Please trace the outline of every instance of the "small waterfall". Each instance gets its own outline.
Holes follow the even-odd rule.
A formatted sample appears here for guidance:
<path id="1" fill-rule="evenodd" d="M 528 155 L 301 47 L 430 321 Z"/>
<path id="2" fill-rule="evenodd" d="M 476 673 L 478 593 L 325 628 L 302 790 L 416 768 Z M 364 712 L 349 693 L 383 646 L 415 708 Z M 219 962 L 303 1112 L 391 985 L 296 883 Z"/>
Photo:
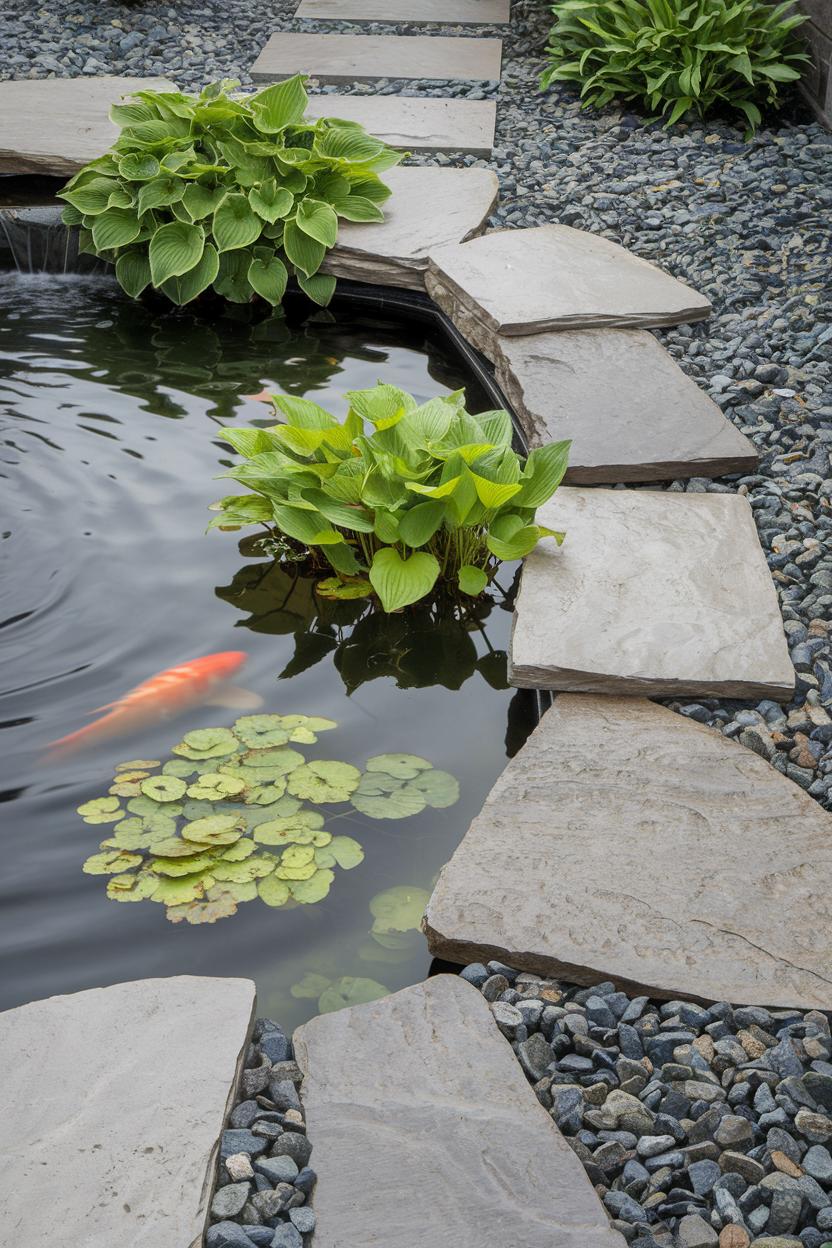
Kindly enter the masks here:
<path id="1" fill-rule="evenodd" d="M 0 269 L 14 269 L 22 273 L 89 273 L 104 272 L 107 266 L 102 260 L 78 251 L 78 229 L 67 227 L 61 220 L 61 206 L 0 208 Z"/>

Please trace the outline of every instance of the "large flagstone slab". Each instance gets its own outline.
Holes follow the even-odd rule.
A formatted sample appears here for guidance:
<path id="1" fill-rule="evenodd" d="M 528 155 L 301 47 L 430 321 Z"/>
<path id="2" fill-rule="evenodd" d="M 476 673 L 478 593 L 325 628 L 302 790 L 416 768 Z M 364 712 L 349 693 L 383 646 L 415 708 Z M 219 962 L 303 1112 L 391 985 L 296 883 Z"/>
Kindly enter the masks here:
<path id="1" fill-rule="evenodd" d="M 270 38 L 251 68 L 250 75 L 254 81 L 274 81 L 289 77 L 301 70 L 323 83 L 348 83 L 381 79 L 500 80 L 502 41 L 497 39 L 420 36 L 275 33 Z"/>
<path id="2" fill-rule="evenodd" d="M 603 237 L 556 223 L 527 229 L 493 231 L 472 243 L 432 251 L 426 285 L 431 298 L 457 323 L 462 334 L 478 333 L 481 349 L 495 334 L 522 335 L 557 329 L 613 327 L 655 327 L 708 317 L 712 307 L 706 298 L 653 265 Z"/>
<path id="3" fill-rule="evenodd" d="M 123 96 L 139 90 L 175 90 L 174 86 L 162 79 L 106 76 L 61 78 L 43 80 L 16 80 L 0 82 L 0 173 L 35 173 L 59 176 L 71 175 L 86 163 L 104 154 L 118 136 L 119 130 L 109 119 L 109 107 Z"/>
<path id="4" fill-rule="evenodd" d="M 497 957 L 524 969 L 587 984 L 610 978 L 623 988 L 668 998 L 683 997 L 780 1007 L 832 1009 L 832 816 L 758 755 L 709 728 L 643 699 L 561 694 L 497 782 L 450 862 L 442 870 L 423 922 L 432 954 L 461 963 Z"/>
<path id="5" fill-rule="evenodd" d="M 551 440 L 573 439 L 566 481 L 578 484 L 630 481 L 653 481 L 754 471 L 758 458 L 754 445 L 725 417 L 716 403 L 686 375 L 651 332 L 640 330 L 606 329 L 565 331 L 516 337 L 496 336 L 495 374 L 532 447 Z"/>
<path id="6" fill-rule="evenodd" d="M 218 1141 L 247 1047 L 255 997 L 251 980 L 181 976 L 138 981 L 51 998 L 0 1014 L 0 1063 L 5 1074 L 0 1133 L 0 1220 L 3 1242 L 34 1248 L 55 1248 L 56 1244 L 89 1248 L 198 1248 L 202 1243 L 213 1182 Z"/>
<path id="7" fill-rule="evenodd" d="M 374 95 L 327 95 L 310 96 L 307 115 L 313 117 L 334 117 L 359 122 L 372 134 L 392 146 L 412 152 L 427 151 L 458 151 L 489 157 L 493 148 L 496 118 L 496 102 L 492 100 L 462 100 L 453 98 Z"/>
<path id="8" fill-rule="evenodd" d="M 490 1009 L 477 990 L 456 976 L 442 975 L 378 1001 L 317 1017 L 294 1033 L 296 1056 L 305 1077 L 301 1092 L 319 1180 L 315 1192 L 315 1248 L 416 1248 L 445 1244 L 460 1248 L 506 1245 L 518 1248 L 624 1248 L 624 1239 L 611 1227 L 582 1166 L 530 1089 L 511 1049 L 494 1024 Z"/>
<path id="9" fill-rule="evenodd" d="M 385 216 L 384 222 L 363 223 L 339 222 L 338 242 L 324 260 L 321 271 L 363 282 L 423 290 L 428 253 L 438 240 L 461 239 L 473 236 L 484 227 L 496 201 L 499 187 L 496 176 L 491 170 L 478 168 L 414 167 L 388 169 L 384 177 L 393 194 L 382 206 Z"/>
<path id="10" fill-rule="evenodd" d="M 787 648 L 776 595 L 747 500 L 740 495 L 562 487 L 537 513 L 540 523 L 567 535 L 561 548 L 547 538 L 527 557 L 517 598 L 508 674 L 513 685 L 566 691 L 749 698 L 790 698 L 795 676 Z"/>
<path id="11" fill-rule="evenodd" d="M 302 0 L 294 16 L 303 19 L 386 22 L 433 22 L 458 25 L 469 24 L 504 24 L 510 20 L 510 0 Z"/>

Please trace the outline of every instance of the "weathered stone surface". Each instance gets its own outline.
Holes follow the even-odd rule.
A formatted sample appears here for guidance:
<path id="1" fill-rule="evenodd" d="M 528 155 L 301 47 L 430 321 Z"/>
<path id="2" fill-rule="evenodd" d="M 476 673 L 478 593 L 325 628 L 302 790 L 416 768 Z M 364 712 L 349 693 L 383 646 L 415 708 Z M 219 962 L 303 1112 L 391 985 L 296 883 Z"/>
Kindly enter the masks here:
<path id="1" fill-rule="evenodd" d="M 432 954 L 461 963 L 497 958 L 522 969 L 587 983 L 609 978 L 621 987 L 670 998 L 685 997 L 772 1006 L 831 1008 L 832 1004 L 832 817 L 803 791 L 756 754 L 711 729 L 643 699 L 562 694 L 500 777 L 450 862 L 443 869 L 427 908 L 425 927 Z"/>
<path id="2" fill-rule="evenodd" d="M 646 261 L 603 237 L 557 224 L 524 229 L 494 231 L 465 246 L 456 245 L 432 251 L 426 285 L 431 296 L 469 338 L 476 332 L 481 347 L 497 334 L 522 335 L 555 329 L 613 327 L 652 327 L 702 319 L 712 311 L 707 299 Z"/>
<path id="3" fill-rule="evenodd" d="M 194 1248 L 202 1242 L 213 1182 L 218 1141 L 247 1045 L 255 998 L 253 982 L 246 980 L 181 976 L 132 982 L 40 1001 L 0 1014 L 0 1062 L 6 1074 L 0 1130 L 0 1164 L 3 1174 L 0 1214 L 4 1240 L 31 1248 L 53 1248 L 56 1243 L 96 1248 L 128 1243 L 133 1248 Z"/>
<path id="4" fill-rule="evenodd" d="M 350 83 L 384 78 L 454 80 L 500 80 L 502 41 L 497 39 L 425 36 L 276 33 L 270 38 L 250 70 L 253 81 L 275 81 L 292 76 L 301 68 L 321 83 Z"/>
<path id="5" fill-rule="evenodd" d="M 434 22 L 457 25 L 474 24 L 504 24 L 510 20 L 510 0 L 301 0 L 295 16 L 301 19 L 386 22 Z"/>
<path id="6" fill-rule="evenodd" d="M 384 174 L 393 194 L 383 205 L 385 221 L 377 223 L 340 222 L 337 245 L 325 258 L 321 271 L 365 282 L 415 289 L 423 289 L 428 252 L 438 238 L 469 238 L 483 228 L 497 198 L 498 182 L 493 171 L 479 168 L 406 167 L 391 169 Z"/>
<path id="7" fill-rule="evenodd" d="M 716 403 L 687 376 L 651 332 L 640 330 L 607 329 L 564 331 L 518 337 L 496 336 L 496 377 L 519 420 L 532 447 L 551 440 L 573 439 L 566 481 L 581 484 L 626 481 L 647 481 L 754 471 L 758 458 L 753 444 L 728 421 Z"/>
<path id="8" fill-rule="evenodd" d="M 567 535 L 560 549 L 551 538 L 543 541 L 526 559 L 516 609 L 509 668 L 510 683 L 523 687 L 661 696 L 791 697 L 795 676 L 788 652 L 774 586 L 759 543 L 749 502 L 740 495 L 562 487 L 537 513 L 541 523 Z"/>
<path id="9" fill-rule="evenodd" d="M 611 1228 L 582 1167 L 529 1087 L 507 1041 L 501 1036 L 480 993 L 458 977 L 442 975 L 378 1001 L 317 1017 L 294 1033 L 296 1052 L 305 1077 L 302 1092 L 319 1180 L 315 1194 L 315 1248 L 420 1248 L 431 1243 L 473 1248 L 499 1243 L 525 1248 L 624 1248 L 624 1240 Z"/>
<path id="10" fill-rule="evenodd" d="M 119 130 L 108 118 L 109 107 L 127 94 L 144 89 L 174 90 L 174 85 L 161 79 L 106 76 L 78 78 L 60 78 L 45 80 L 16 80 L 0 82 L 0 173 L 35 173 L 59 176 L 70 175 L 87 162 L 104 154 L 118 136 Z"/>
<path id="11" fill-rule="evenodd" d="M 307 115 L 314 118 L 325 116 L 360 122 L 372 134 L 392 146 L 412 151 L 462 151 L 489 157 L 493 148 L 496 117 L 496 103 L 492 100 L 467 100 L 454 98 L 368 95 L 328 95 L 310 96 Z"/>

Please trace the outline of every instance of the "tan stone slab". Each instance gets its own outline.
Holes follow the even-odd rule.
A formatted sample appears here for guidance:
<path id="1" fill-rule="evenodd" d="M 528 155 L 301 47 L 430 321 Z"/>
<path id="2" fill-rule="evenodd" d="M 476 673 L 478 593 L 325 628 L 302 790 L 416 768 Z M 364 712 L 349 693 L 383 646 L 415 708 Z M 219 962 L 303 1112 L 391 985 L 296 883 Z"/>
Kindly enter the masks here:
<path id="1" fill-rule="evenodd" d="M 254 81 L 276 81 L 303 71 L 322 83 L 348 83 L 381 79 L 500 80 L 502 40 L 496 39 L 425 36 L 275 33 L 270 38 L 249 72 Z"/>
<path id="2" fill-rule="evenodd" d="M 496 102 L 492 100 L 463 100 L 452 98 L 329 94 L 310 97 L 307 115 L 313 118 L 334 117 L 359 122 L 372 134 L 394 147 L 412 152 L 429 151 L 459 151 L 489 157 L 493 149 L 496 119 Z"/>
<path id="3" fill-rule="evenodd" d="M 624 1239 L 612 1229 L 581 1165 L 536 1098 L 479 991 L 456 976 L 442 975 L 383 999 L 315 1018 L 294 1034 L 296 1054 L 305 1078 L 301 1090 L 319 1180 L 315 1192 L 315 1248 L 423 1248 L 427 1245 L 479 1248 L 499 1244 L 522 1248 L 624 1248 Z"/>
<path id="4" fill-rule="evenodd" d="M 250 980 L 180 976 L 138 981 L 46 999 L 0 1014 L 0 1063 L 6 1074 L 0 1128 L 2 1241 L 32 1248 L 55 1248 L 56 1243 L 86 1248 L 200 1248 L 206 1223 L 219 1139 L 246 1051 L 256 996 Z"/>
<path id="5" fill-rule="evenodd" d="M 394 23 L 409 22 L 440 23 L 457 25 L 472 24 L 504 24 L 510 20 L 510 0 L 302 0 L 294 16 L 301 19 L 388 22 Z"/>
<path id="6" fill-rule="evenodd" d="M 384 178 L 393 193 L 383 205 L 385 222 L 371 223 L 340 222 L 336 247 L 325 258 L 321 271 L 369 283 L 423 290 L 427 255 L 438 239 L 450 240 L 471 237 L 482 229 L 496 202 L 498 187 L 496 175 L 490 170 L 478 168 L 420 167 L 413 166 L 385 171 Z"/>
<path id="7" fill-rule="evenodd" d="M 795 676 L 787 648 L 776 595 L 747 500 L 740 495 L 562 487 L 537 513 L 540 523 L 567 535 L 561 548 L 547 538 L 526 559 L 517 600 L 509 663 L 509 682 L 522 687 L 671 697 L 676 695 L 787 699 L 792 695 Z"/>
<path id="8" fill-rule="evenodd" d="M 723 414 L 718 405 L 685 374 L 650 331 L 615 329 L 564 331 L 518 337 L 496 337 L 496 376 L 532 447 L 551 440 L 573 439 L 566 481 L 577 484 L 662 480 L 753 471 L 759 460 L 754 446 Z"/>
<path id="9" fill-rule="evenodd" d="M 562 225 L 552 224 L 526 229 L 492 231 L 473 243 L 432 251 L 426 285 L 434 301 L 454 319 L 463 334 L 478 333 L 481 345 L 498 334 L 522 335 L 560 329 L 615 327 L 653 327 L 703 319 L 711 313 L 710 301 L 655 266 L 602 237 Z"/>
<path id="10" fill-rule="evenodd" d="M 119 130 L 108 118 L 109 107 L 126 95 L 139 90 L 175 90 L 174 85 L 159 78 L 100 77 L 85 76 L 80 78 L 36 80 L 16 80 L 0 82 L 0 173 L 35 173 L 58 176 L 71 175 L 86 163 L 104 154 L 118 136 Z"/>
<path id="11" fill-rule="evenodd" d="M 443 868 L 428 906 L 424 925 L 432 954 L 461 963 L 497 957 L 516 967 L 588 984 L 611 978 L 623 989 L 669 998 L 683 997 L 780 1007 L 832 1009 L 832 816 L 758 755 L 709 728 L 643 699 L 562 694 L 497 782 L 450 862 Z"/>

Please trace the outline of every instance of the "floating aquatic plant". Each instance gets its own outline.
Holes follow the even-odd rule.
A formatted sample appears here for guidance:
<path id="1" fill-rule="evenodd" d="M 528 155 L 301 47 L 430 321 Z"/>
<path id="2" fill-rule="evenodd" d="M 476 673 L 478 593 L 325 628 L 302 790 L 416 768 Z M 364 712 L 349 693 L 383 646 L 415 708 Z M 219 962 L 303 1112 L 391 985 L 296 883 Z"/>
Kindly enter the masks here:
<path id="1" fill-rule="evenodd" d="M 203 728 L 186 733 L 169 760 L 133 760 L 117 765 L 108 794 L 83 803 L 77 810 L 87 824 L 113 824 L 109 835 L 82 867 L 87 874 L 108 875 L 107 897 L 124 902 L 149 900 L 166 905 L 171 922 L 211 923 L 235 913 L 239 904 L 257 899 L 271 907 L 313 904 L 326 898 L 335 879 L 336 869 L 349 870 L 363 862 L 364 852 L 356 839 L 327 830 L 327 813 L 314 808 L 345 804 L 373 819 L 408 817 L 425 809 L 450 807 L 460 796 L 457 779 L 416 755 L 390 753 L 369 758 L 364 772 L 346 761 L 309 759 L 291 744 L 315 745 L 319 734 L 337 727 L 333 720 L 315 716 L 263 714 L 243 716 L 230 728 Z M 398 935 L 419 924 L 411 922 L 424 890 L 392 889 L 374 899 L 373 939 L 395 948 Z"/>
<path id="2" fill-rule="evenodd" d="M 300 981 L 290 988 L 291 995 L 297 999 L 318 999 L 318 1010 L 322 1013 L 332 1012 L 345 1007 L 371 1002 L 389 994 L 390 988 L 370 978 L 346 976 L 333 980 L 317 973 L 307 972 Z"/>

